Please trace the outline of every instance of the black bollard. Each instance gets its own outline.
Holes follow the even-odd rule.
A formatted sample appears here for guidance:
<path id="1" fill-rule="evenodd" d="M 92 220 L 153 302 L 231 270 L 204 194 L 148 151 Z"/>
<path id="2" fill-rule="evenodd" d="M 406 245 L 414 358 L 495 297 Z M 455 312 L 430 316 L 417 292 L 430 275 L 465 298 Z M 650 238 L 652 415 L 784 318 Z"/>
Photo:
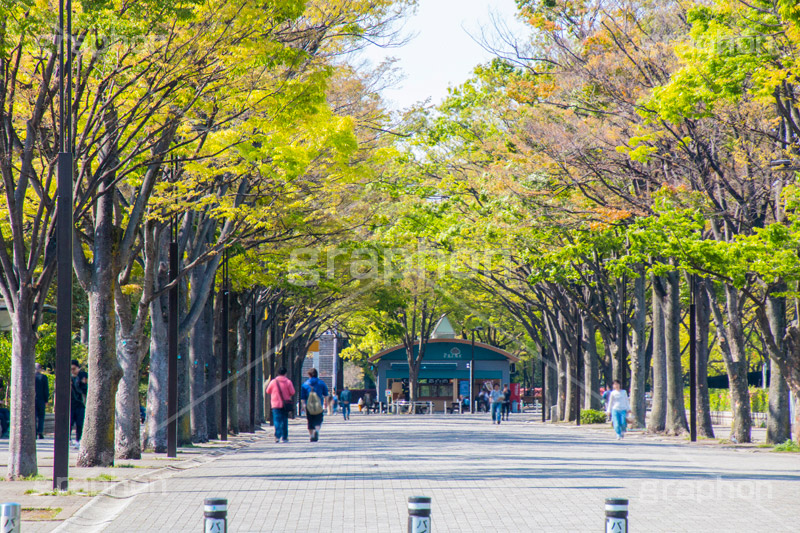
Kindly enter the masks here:
<path id="1" fill-rule="evenodd" d="M 0 532 L 5 533 L 19 533 L 21 529 L 21 509 L 19 504 L 15 503 L 2 503 L 0 506 Z"/>
<path id="2" fill-rule="evenodd" d="M 628 529 L 628 499 L 609 498 L 605 500 L 605 533 L 627 533 Z"/>
<path id="3" fill-rule="evenodd" d="M 432 531 L 431 526 L 431 498 L 422 496 L 408 497 L 408 533 L 429 533 Z"/>
<path id="4" fill-rule="evenodd" d="M 227 500 L 222 498 L 207 498 L 204 502 L 204 533 L 227 533 Z"/>

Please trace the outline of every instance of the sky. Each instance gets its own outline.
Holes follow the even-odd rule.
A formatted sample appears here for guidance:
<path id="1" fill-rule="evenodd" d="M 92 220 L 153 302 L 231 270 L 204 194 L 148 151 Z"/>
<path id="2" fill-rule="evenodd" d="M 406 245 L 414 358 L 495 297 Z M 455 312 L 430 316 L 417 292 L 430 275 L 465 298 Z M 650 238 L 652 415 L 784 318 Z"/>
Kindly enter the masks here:
<path id="1" fill-rule="evenodd" d="M 519 36 L 523 26 L 515 19 L 516 9 L 514 0 L 419 0 L 417 13 L 408 19 L 404 27 L 404 32 L 414 36 L 408 43 L 399 48 L 383 49 L 372 45 L 363 52 L 364 58 L 376 65 L 389 56 L 399 60 L 396 65 L 400 68 L 404 77 L 397 87 L 385 89 L 383 96 L 397 111 L 430 98 L 430 103 L 436 104 L 446 96 L 448 87 L 459 85 L 470 77 L 474 66 L 492 59 L 493 55 L 481 47 L 472 37 L 480 38 L 482 27 L 489 34 L 494 33 L 491 15 L 501 19 Z"/>

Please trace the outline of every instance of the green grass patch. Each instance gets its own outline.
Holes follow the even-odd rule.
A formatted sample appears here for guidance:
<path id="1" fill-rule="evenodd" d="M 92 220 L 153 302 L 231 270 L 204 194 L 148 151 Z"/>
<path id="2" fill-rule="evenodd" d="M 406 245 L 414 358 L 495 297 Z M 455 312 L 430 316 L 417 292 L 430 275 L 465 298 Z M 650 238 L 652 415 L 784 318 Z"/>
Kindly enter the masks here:
<path id="1" fill-rule="evenodd" d="M 50 479 L 40 474 L 34 474 L 36 475 L 32 475 L 19 478 L 22 481 L 40 481 Z"/>
<path id="2" fill-rule="evenodd" d="M 93 477 L 87 478 L 87 481 L 115 481 L 118 479 L 117 476 L 103 473 L 97 476 Z"/>
<path id="3" fill-rule="evenodd" d="M 792 440 L 788 440 L 783 443 L 775 446 L 773 449 L 776 452 L 800 452 L 800 444 Z"/>

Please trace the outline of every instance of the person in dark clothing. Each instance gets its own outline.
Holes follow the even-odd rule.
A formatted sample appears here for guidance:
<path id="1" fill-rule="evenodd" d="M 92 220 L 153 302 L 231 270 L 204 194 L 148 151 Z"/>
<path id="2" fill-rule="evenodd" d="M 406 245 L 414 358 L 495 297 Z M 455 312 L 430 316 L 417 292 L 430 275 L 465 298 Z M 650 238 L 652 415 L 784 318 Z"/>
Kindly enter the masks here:
<path id="1" fill-rule="evenodd" d="M 351 392 L 346 385 L 344 389 L 340 394 L 339 400 L 341 408 L 342 413 L 344 420 L 350 420 L 350 414 Z"/>
<path id="2" fill-rule="evenodd" d="M 511 395 L 510 390 L 508 385 L 504 385 L 503 391 L 503 402 L 502 407 L 501 416 L 503 420 L 509 420 L 509 416 L 511 411 Z"/>
<path id="3" fill-rule="evenodd" d="M 9 439 L 10 421 L 10 411 L 4 404 L 0 402 L 0 438 L 5 439 Z"/>
<path id="4" fill-rule="evenodd" d="M 319 438 L 319 430 L 323 422 L 324 414 L 324 406 L 329 393 L 327 386 L 324 381 L 319 379 L 317 369 L 311 368 L 308 372 L 309 379 L 304 382 L 301 387 L 301 403 L 306 412 L 309 432 L 311 442 L 316 442 Z M 312 392 L 315 394 L 312 400 Z"/>
<path id="5" fill-rule="evenodd" d="M 70 430 L 75 426 L 75 440 L 72 447 L 78 448 L 82 437 L 85 411 L 86 396 L 88 392 L 88 374 L 80 368 L 80 363 L 76 360 L 72 360 L 71 365 L 72 378 L 71 383 L 71 415 Z"/>
<path id="6" fill-rule="evenodd" d="M 36 427 L 37 439 L 44 439 L 44 423 L 46 406 L 49 400 L 49 384 L 47 376 L 41 373 L 42 367 L 39 363 L 35 363 L 35 409 Z"/>

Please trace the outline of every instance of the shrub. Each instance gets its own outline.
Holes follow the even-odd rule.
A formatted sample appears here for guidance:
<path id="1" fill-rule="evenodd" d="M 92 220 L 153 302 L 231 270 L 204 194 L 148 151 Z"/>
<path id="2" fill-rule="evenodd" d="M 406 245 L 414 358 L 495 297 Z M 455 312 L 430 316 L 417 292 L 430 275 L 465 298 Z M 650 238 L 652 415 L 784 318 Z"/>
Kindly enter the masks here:
<path id="1" fill-rule="evenodd" d="M 602 411 L 590 409 L 581 410 L 580 414 L 581 424 L 592 424 L 605 423 L 607 420 L 606 413 Z"/>
<path id="2" fill-rule="evenodd" d="M 791 440 L 788 440 L 783 443 L 775 446 L 773 451 L 780 452 L 800 452 L 800 446 L 798 443 Z"/>

